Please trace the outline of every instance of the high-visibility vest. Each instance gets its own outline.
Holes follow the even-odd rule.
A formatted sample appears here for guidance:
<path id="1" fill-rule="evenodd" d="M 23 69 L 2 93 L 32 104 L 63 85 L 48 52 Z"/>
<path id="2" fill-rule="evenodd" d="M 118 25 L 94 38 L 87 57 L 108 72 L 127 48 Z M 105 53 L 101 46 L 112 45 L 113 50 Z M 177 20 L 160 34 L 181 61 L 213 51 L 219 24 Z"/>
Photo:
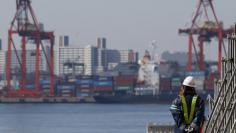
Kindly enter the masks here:
<path id="1" fill-rule="evenodd" d="M 192 99 L 191 107 L 190 114 L 188 114 L 188 109 L 185 97 L 183 96 L 181 96 L 181 100 L 183 108 L 184 114 L 185 123 L 188 125 L 191 124 L 191 123 L 193 119 L 196 105 L 197 100 L 197 96 L 194 96 Z"/>

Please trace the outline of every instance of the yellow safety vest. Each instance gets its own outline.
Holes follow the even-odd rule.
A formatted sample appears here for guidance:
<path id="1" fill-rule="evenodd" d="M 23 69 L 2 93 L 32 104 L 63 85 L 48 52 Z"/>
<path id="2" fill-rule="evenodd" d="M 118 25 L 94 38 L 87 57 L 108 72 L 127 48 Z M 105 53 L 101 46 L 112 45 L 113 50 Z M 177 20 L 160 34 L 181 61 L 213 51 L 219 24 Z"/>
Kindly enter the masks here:
<path id="1" fill-rule="evenodd" d="M 183 106 L 184 116 L 185 122 L 187 125 L 191 124 L 191 123 L 193 119 L 196 105 L 197 97 L 198 96 L 194 96 L 192 99 L 191 107 L 190 114 L 188 114 L 188 110 L 186 100 L 184 96 L 181 96 L 181 101 Z"/>

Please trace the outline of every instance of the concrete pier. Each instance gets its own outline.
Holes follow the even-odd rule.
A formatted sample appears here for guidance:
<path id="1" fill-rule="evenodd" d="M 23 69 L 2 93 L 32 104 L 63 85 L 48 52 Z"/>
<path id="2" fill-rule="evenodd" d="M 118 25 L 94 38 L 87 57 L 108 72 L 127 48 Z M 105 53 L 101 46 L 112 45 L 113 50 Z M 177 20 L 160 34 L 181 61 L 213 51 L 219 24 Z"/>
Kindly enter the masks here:
<path id="1" fill-rule="evenodd" d="M 149 123 L 148 125 L 147 123 L 146 132 L 147 133 L 173 133 L 174 129 L 174 125 L 172 124 L 163 124 L 153 123 Z"/>

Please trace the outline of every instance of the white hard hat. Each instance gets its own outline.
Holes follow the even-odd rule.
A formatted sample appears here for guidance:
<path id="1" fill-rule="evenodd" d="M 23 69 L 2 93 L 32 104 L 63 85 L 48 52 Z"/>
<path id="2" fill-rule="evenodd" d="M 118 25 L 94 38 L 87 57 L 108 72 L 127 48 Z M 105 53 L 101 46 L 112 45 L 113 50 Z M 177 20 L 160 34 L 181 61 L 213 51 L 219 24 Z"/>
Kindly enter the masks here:
<path id="1" fill-rule="evenodd" d="M 195 87 L 195 82 L 193 77 L 191 76 L 189 76 L 185 78 L 182 85 L 191 87 Z"/>

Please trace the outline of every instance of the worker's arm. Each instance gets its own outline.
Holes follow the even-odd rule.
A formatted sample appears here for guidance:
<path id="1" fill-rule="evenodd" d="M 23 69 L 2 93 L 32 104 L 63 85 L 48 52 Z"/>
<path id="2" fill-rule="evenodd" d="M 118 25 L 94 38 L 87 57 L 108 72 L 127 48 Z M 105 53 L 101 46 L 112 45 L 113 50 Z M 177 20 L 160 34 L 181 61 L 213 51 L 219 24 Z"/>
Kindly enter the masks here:
<path id="1" fill-rule="evenodd" d="M 177 98 L 173 101 L 171 107 L 170 105 L 170 110 L 177 126 L 179 129 L 181 126 L 185 126 L 183 123 L 183 117 L 181 111 L 182 113 L 181 102 L 180 97 Z"/>
<path id="2" fill-rule="evenodd" d="M 200 127 L 202 122 L 203 122 L 204 119 L 205 105 L 204 101 L 200 98 L 199 99 L 198 106 L 196 108 L 196 112 L 194 120 L 193 119 L 192 124 L 194 124 L 199 127 Z"/>

